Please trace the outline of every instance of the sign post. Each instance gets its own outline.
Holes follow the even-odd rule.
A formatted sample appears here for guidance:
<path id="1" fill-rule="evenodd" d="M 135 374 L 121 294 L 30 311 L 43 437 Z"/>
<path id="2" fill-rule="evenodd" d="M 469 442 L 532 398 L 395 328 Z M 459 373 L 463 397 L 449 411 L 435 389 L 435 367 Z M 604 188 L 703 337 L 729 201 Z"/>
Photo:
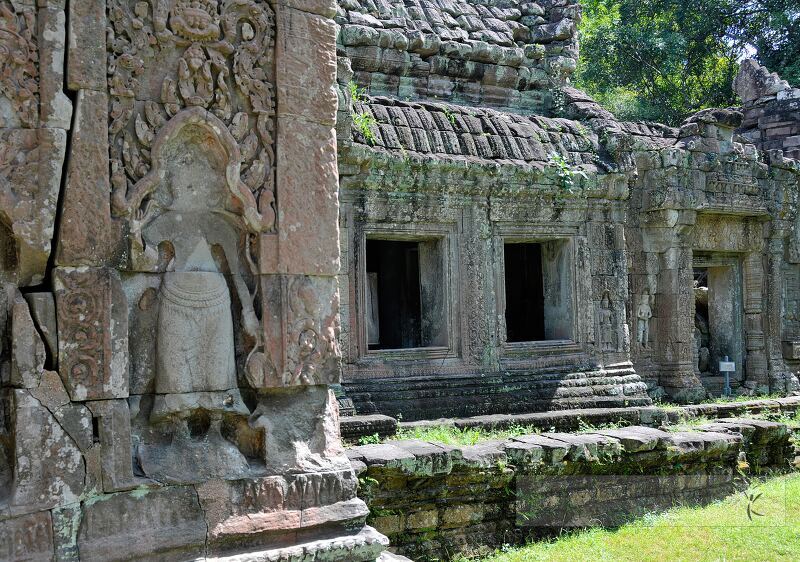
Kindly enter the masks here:
<path id="1" fill-rule="evenodd" d="M 728 356 L 726 355 L 723 361 L 719 361 L 719 371 L 725 375 L 725 383 L 724 385 L 723 396 L 732 396 L 732 390 L 730 384 L 730 374 L 736 371 L 735 362 L 730 361 Z"/>

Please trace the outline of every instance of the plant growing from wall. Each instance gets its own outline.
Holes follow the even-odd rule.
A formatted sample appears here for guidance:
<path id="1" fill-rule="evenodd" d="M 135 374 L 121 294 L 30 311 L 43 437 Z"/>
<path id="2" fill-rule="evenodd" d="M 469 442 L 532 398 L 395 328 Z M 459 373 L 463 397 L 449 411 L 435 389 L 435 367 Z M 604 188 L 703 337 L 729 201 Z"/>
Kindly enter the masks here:
<path id="1" fill-rule="evenodd" d="M 360 111 L 355 110 L 356 105 L 366 103 L 366 93 L 365 89 L 361 88 L 354 82 L 350 80 L 348 87 L 351 97 L 351 111 L 353 123 L 364 138 L 370 145 L 374 145 L 377 140 L 372 128 L 377 125 L 377 120 L 368 112 L 364 110 Z"/>
<path id="2" fill-rule="evenodd" d="M 584 179 L 588 179 L 587 175 L 584 171 L 573 168 L 562 155 L 554 153 L 549 156 L 549 166 L 554 169 L 557 180 L 562 190 L 570 193 L 574 193 L 577 187 L 576 177 L 580 177 Z"/>

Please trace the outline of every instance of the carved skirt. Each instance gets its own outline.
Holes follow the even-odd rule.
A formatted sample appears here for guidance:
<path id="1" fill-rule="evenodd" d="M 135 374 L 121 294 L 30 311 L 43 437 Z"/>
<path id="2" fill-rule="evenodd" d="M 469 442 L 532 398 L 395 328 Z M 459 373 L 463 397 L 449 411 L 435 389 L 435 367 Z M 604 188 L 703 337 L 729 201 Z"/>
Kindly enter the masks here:
<path id="1" fill-rule="evenodd" d="M 160 292 L 160 302 L 157 339 L 157 358 L 156 393 L 160 394 L 219 391 L 237 388 L 231 303 L 227 283 L 221 274 L 213 272 L 170 272 L 165 275 Z"/>

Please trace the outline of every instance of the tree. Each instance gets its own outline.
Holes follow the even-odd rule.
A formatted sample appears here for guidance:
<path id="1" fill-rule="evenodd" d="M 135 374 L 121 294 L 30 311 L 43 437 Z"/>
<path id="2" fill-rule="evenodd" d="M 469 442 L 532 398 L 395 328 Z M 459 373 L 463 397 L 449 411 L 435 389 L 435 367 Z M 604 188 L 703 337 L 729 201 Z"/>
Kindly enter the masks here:
<path id="1" fill-rule="evenodd" d="M 689 114 L 706 107 L 720 107 L 738 104 L 731 86 L 741 58 L 749 53 L 756 52 L 761 63 L 781 73 L 791 81 L 800 71 L 800 0 L 583 0 L 584 20 L 581 26 L 582 55 L 577 76 L 577 85 L 593 95 L 622 119 L 655 120 L 676 125 Z"/>

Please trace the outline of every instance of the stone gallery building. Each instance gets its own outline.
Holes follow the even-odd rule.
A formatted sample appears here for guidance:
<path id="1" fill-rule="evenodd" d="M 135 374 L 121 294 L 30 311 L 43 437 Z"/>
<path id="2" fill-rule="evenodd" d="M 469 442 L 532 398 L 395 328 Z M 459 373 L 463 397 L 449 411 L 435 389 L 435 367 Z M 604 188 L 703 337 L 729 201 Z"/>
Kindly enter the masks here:
<path id="1" fill-rule="evenodd" d="M 800 232 L 797 221 L 800 92 L 748 60 L 735 85 L 746 107 L 699 112 L 677 129 L 657 124 L 621 122 L 584 94 L 567 86 L 577 63 L 579 7 L 576 1 L 341 0 L 338 11 L 338 81 L 341 92 L 338 119 L 341 250 L 340 283 L 344 392 L 359 414 L 382 413 L 406 420 L 554 409 L 648 404 L 653 397 L 689 401 L 722 394 L 725 381 L 718 364 L 727 356 L 736 366 L 730 377 L 733 393 L 785 393 L 797 390 L 800 359 Z"/>
<path id="2" fill-rule="evenodd" d="M 737 393 L 793 392 L 800 360 L 800 243 L 797 220 L 800 92 L 749 62 L 736 82 L 745 108 L 700 112 L 679 128 L 620 121 L 568 84 L 577 59 L 578 3 L 568 0 L 405 0 L 0 0 L 0 560 L 244 560 L 354 562 L 389 560 L 386 538 L 365 524 L 367 511 L 339 436 L 337 398 L 362 413 L 383 412 L 406 419 L 578 407 L 648 404 L 654 396 L 687 401 L 723 391 L 719 362 L 726 356 L 737 365 L 731 382 Z"/>

